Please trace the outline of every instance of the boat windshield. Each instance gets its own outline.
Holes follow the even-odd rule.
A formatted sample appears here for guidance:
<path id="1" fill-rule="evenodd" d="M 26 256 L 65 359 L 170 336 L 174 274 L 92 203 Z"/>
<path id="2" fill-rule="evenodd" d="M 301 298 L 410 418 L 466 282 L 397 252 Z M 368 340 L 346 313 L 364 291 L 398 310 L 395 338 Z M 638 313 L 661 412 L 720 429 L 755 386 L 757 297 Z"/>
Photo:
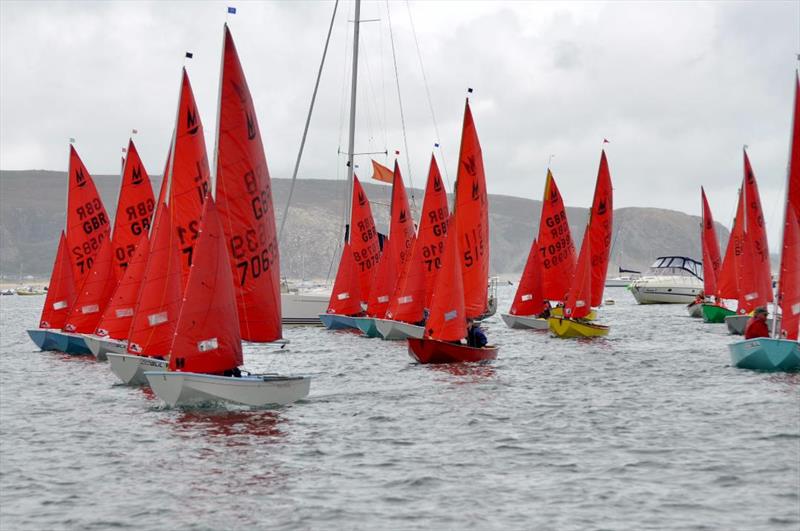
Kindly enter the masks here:
<path id="1" fill-rule="evenodd" d="M 692 276 L 702 280 L 703 277 L 702 264 L 699 262 L 690 258 L 675 256 L 668 256 L 666 257 L 658 257 L 654 263 L 650 267 L 648 274 L 656 276 Z"/>

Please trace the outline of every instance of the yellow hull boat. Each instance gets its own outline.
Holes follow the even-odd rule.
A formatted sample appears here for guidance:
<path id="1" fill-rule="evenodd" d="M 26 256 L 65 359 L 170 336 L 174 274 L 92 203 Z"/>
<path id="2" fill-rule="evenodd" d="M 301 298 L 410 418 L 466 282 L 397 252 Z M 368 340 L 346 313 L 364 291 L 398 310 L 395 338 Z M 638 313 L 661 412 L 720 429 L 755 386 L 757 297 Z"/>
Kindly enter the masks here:
<path id="1" fill-rule="evenodd" d="M 549 328 L 555 335 L 561 338 L 577 338 L 600 337 L 607 336 L 611 327 L 587 322 L 580 320 L 580 321 L 567 318 L 550 317 L 548 321 Z"/>
<path id="2" fill-rule="evenodd" d="M 551 309 L 551 316 L 559 318 L 563 317 L 563 307 L 555 307 Z M 595 320 L 597 316 L 596 310 L 591 310 L 589 314 L 585 317 L 583 319 L 591 321 Z"/>

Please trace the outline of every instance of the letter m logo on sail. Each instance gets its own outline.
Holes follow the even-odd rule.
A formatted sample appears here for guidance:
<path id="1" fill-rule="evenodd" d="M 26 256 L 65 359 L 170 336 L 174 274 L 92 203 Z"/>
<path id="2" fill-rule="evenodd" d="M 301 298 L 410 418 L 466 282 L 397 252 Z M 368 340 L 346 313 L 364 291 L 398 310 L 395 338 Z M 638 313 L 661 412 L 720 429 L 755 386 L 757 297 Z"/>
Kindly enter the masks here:
<path id="1" fill-rule="evenodd" d="M 199 125 L 197 121 L 197 112 L 196 107 L 187 109 L 187 126 L 188 134 L 195 135 L 199 129 Z"/>
<path id="2" fill-rule="evenodd" d="M 82 168 L 78 168 L 75 175 L 76 181 L 76 183 L 78 187 L 82 187 L 86 185 L 86 181 Z"/>
<path id="3" fill-rule="evenodd" d="M 132 183 L 136 185 L 141 184 L 143 181 L 141 169 L 141 165 L 137 165 L 132 171 Z"/>

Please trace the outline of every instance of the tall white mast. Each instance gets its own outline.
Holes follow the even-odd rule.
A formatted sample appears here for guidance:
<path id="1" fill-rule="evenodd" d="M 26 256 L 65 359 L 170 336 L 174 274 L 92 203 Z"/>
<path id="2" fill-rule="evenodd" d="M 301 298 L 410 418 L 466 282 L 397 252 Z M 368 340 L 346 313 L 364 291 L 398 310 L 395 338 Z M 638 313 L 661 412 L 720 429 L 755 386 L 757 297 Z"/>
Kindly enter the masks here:
<path id="1" fill-rule="evenodd" d="M 357 88 L 358 68 L 358 54 L 359 40 L 360 18 L 360 0 L 355 0 L 354 32 L 353 37 L 353 47 L 350 108 L 347 173 L 348 195 L 346 199 L 345 222 L 349 225 L 351 224 L 352 210 L 352 199 L 354 184 L 354 150 Z M 348 228 L 348 240 L 349 242 L 352 231 L 352 227 Z"/>

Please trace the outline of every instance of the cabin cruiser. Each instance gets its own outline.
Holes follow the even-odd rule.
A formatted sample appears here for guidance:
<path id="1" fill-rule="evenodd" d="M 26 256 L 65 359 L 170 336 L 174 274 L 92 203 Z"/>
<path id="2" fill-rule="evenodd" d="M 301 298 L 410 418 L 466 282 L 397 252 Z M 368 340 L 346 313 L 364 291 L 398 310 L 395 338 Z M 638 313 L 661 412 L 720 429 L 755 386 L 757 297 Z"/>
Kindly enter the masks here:
<path id="1" fill-rule="evenodd" d="M 691 258 L 680 256 L 659 256 L 643 277 L 632 281 L 629 288 L 634 297 L 639 304 L 687 304 L 692 302 L 698 294 L 703 292 L 702 263 Z"/>

